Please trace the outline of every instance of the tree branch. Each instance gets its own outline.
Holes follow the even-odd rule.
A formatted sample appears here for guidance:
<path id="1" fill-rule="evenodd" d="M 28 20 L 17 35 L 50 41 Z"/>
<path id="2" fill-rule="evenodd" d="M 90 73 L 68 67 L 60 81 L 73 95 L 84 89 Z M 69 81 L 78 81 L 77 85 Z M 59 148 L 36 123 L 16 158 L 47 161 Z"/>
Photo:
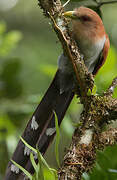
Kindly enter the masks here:
<path id="1" fill-rule="evenodd" d="M 89 102 L 89 107 L 84 109 L 83 113 L 81 115 L 81 120 L 82 125 L 81 127 L 76 129 L 74 134 L 72 140 L 70 147 L 68 151 L 64 157 L 64 160 L 61 168 L 58 173 L 59 175 L 59 179 L 65 179 L 65 176 L 66 177 L 71 180 L 80 180 L 83 173 L 88 171 L 91 170 L 95 162 L 97 149 L 102 150 L 108 145 L 116 144 L 117 140 L 117 129 L 112 128 L 107 131 L 103 132 L 103 126 L 105 126 L 105 123 L 109 123 L 111 119 L 112 120 L 116 120 L 117 118 L 117 99 L 113 99 L 110 95 L 111 94 L 105 94 L 105 95 L 101 97 L 99 96 L 95 96 L 91 97 L 91 101 L 87 101 Z M 114 84 L 115 80 L 114 79 L 112 85 Z M 109 139 L 108 144 L 107 141 L 108 137 Z"/>
<path id="2" fill-rule="evenodd" d="M 72 142 L 70 147 L 67 153 L 64 157 L 63 165 L 62 166 L 60 170 L 58 171 L 59 177 L 60 180 L 65 180 L 65 178 L 71 180 L 80 180 L 83 173 L 83 172 L 87 172 L 92 169 L 93 166 L 95 162 L 97 149 L 99 150 L 103 150 L 106 146 L 111 146 L 117 143 L 117 128 L 111 128 L 106 131 L 101 133 L 97 132 L 93 132 L 92 129 L 85 130 L 84 134 L 81 135 L 81 132 L 76 130 L 75 134 L 74 134 Z M 76 143 L 77 141 L 77 145 Z"/>

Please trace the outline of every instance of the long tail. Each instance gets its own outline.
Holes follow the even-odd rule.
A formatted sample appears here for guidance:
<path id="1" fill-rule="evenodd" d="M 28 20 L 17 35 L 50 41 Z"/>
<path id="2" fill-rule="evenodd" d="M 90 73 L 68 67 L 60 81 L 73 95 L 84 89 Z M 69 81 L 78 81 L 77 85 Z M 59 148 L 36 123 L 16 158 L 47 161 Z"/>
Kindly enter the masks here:
<path id="1" fill-rule="evenodd" d="M 55 134 L 55 119 L 53 111 L 55 111 L 57 115 L 58 119 L 59 126 L 73 97 L 74 93 L 70 90 L 61 94 L 60 93 L 59 80 L 58 82 L 59 76 L 59 71 L 57 71 L 55 76 L 50 86 L 41 101 L 28 123 L 26 127 L 22 136 L 23 139 L 29 144 L 34 147 L 38 144 L 38 148 L 43 155 L 46 151 L 49 145 L 52 141 Z M 27 167 L 29 161 L 29 151 L 22 141 L 20 140 L 12 157 L 12 159 L 20 165 L 25 168 L 26 166 L 29 171 L 31 171 L 31 169 Z M 21 172 L 16 173 L 13 169 L 13 163 L 9 162 L 4 180 L 15 180 L 20 176 Z"/>

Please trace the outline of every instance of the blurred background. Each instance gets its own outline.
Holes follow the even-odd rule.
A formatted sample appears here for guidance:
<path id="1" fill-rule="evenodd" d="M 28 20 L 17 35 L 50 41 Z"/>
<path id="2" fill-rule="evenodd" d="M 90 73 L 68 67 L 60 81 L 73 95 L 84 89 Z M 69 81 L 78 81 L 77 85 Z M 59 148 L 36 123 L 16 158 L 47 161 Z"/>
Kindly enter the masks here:
<path id="1" fill-rule="evenodd" d="M 8 162 L 14 150 L 26 124 L 49 85 L 57 68 L 57 59 L 62 51 L 61 45 L 51 27 L 50 21 L 44 17 L 38 5 L 37 0 L 30 0 L 26 1 L 22 0 L 0 0 L 0 180 L 2 179 Z M 111 42 L 111 46 L 107 61 L 96 77 L 95 80 L 97 87 L 97 93 L 100 94 L 108 87 L 112 80 L 117 74 L 117 3 L 114 4 L 104 5 L 101 9 L 103 21 Z M 85 174 L 83 176 L 84 179 L 117 179 L 117 146 L 107 148 L 104 152 L 98 152 L 98 159 L 94 169 L 89 175 Z M 69 108 L 63 122 L 60 131 L 61 131 L 60 150 L 59 148 L 60 159 L 62 160 L 64 153 L 69 145 L 75 126 L 73 125 L 77 122 L 82 111 L 82 105 L 79 104 L 79 100 L 75 98 Z M 48 162 L 51 167 L 57 168 L 56 160 L 53 158 L 54 150 L 54 142 L 53 144 L 45 156 Z M 83 5 L 96 5 L 92 0 L 78 2 L 78 0 L 71 1 L 65 8 L 70 10 L 77 6 Z M 117 98 L 117 89 L 116 89 L 113 96 Z M 65 4 L 65 1 L 61 2 Z"/>

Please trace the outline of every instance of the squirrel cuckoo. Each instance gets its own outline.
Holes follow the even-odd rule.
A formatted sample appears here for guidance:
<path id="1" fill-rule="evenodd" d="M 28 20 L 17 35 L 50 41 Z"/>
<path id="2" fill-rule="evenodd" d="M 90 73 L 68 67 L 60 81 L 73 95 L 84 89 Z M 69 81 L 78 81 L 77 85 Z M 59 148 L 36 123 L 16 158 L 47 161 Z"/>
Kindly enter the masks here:
<path id="1" fill-rule="evenodd" d="M 74 90 L 75 84 L 75 78 L 73 69 L 70 60 L 62 54 L 59 58 L 58 61 L 58 69 L 54 78 L 54 79 L 51 84 L 37 109 L 37 112 L 32 115 L 36 117 L 36 119 L 40 119 L 39 122 L 41 130 L 41 132 L 39 135 L 38 143 L 38 147 L 41 153 L 44 154 L 53 138 L 55 134 L 56 129 L 55 128 L 55 122 L 54 115 L 53 111 L 55 111 L 57 115 L 58 119 L 59 126 L 71 101 L 74 95 L 73 88 Z M 77 8 L 72 11 L 65 12 L 63 15 L 67 18 L 71 18 L 72 26 L 72 34 L 74 39 L 78 45 L 78 46 L 80 50 L 81 54 L 83 54 L 85 64 L 88 69 L 88 71 L 94 75 L 95 76 L 98 71 L 104 63 L 107 57 L 108 51 L 110 46 L 109 39 L 105 31 L 103 23 L 101 19 L 97 13 L 90 9 L 85 7 L 81 7 Z"/>
<path id="2" fill-rule="evenodd" d="M 107 57 L 108 52 L 110 45 L 108 36 L 105 31 L 103 23 L 101 19 L 98 14 L 94 11 L 88 8 L 84 7 L 80 7 L 75 9 L 73 10 L 75 11 L 69 11 L 64 13 L 63 15 L 67 18 L 71 18 L 72 22 L 72 33 L 73 37 L 76 42 L 77 43 L 82 55 L 83 55 L 85 64 L 88 69 L 88 71 L 94 75 L 95 76 L 98 71 L 104 63 Z M 56 113 L 58 118 L 59 126 L 60 124 L 62 119 L 74 95 L 73 88 L 74 90 L 75 84 L 75 79 L 73 69 L 71 63 L 68 58 L 63 55 L 65 54 L 63 54 L 59 57 L 58 64 L 58 70 L 55 76 L 53 81 L 42 100 L 39 106 L 41 107 L 41 104 L 44 103 L 43 108 L 43 113 L 46 112 L 45 116 L 42 114 L 42 122 L 40 122 L 44 124 L 43 128 L 42 136 L 39 137 L 38 144 L 39 148 L 42 153 L 46 153 L 45 152 L 55 133 L 55 123 L 54 116 L 52 111 L 54 110 Z M 48 112 L 51 112 L 48 117 Z M 49 126 L 46 125 L 49 124 Z M 43 119 L 44 116 L 45 118 Z"/>
<path id="3" fill-rule="evenodd" d="M 75 84 L 75 79 L 74 74 L 70 60 L 62 54 L 59 58 L 58 69 L 52 82 L 50 86 L 41 101 L 28 124 L 22 136 L 26 142 L 33 146 L 37 143 L 39 150 L 43 155 L 47 149 L 55 134 L 56 129 L 55 128 L 55 120 L 53 111 L 55 111 L 58 118 L 58 122 L 60 126 L 60 124 L 72 99 L 74 95 L 73 91 Z M 71 18 L 72 26 L 72 34 L 74 39 L 78 45 L 80 50 L 83 55 L 85 64 L 89 72 L 95 75 L 104 63 L 107 57 L 108 52 L 109 48 L 109 40 L 104 28 L 103 22 L 97 13 L 90 9 L 85 7 L 80 7 L 71 11 L 65 12 L 64 15 L 67 18 Z M 13 160 L 24 167 L 26 167 L 30 171 L 28 164 L 29 156 L 24 162 L 22 158 L 22 154 L 28 155 L 25 148 L 23 143 L 20 141 L 13 155 Z M 17 153 L 20 157 L 20 161 L 17 157 Z"/>

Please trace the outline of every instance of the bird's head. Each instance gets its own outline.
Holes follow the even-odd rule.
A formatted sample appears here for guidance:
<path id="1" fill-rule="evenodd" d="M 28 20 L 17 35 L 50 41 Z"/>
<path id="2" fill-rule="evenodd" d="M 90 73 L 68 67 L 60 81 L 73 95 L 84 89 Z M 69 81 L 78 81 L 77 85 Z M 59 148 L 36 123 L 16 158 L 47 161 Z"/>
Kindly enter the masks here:
<path id="1" fill-rule="evenodd" d="M 80 7 L 78 8 L 77 8 L 72 11 L 68 11 L 63 14 L 65 16 L 63 17 L 70 18 L 72 21 L 73 29 L 73 33 L 76 35 L 81 36 L 85 38 L 85 34 L 88 38 L 88 36 L 92 35 L 92 39 L 94 34 L 95 36 L 96 32 L 100 37 L 103 36 L 104 32 L 105 32 L 103 24 L 101 19 L 98 14 L 94 11 L 88 8 L 84 7 Z"/>

